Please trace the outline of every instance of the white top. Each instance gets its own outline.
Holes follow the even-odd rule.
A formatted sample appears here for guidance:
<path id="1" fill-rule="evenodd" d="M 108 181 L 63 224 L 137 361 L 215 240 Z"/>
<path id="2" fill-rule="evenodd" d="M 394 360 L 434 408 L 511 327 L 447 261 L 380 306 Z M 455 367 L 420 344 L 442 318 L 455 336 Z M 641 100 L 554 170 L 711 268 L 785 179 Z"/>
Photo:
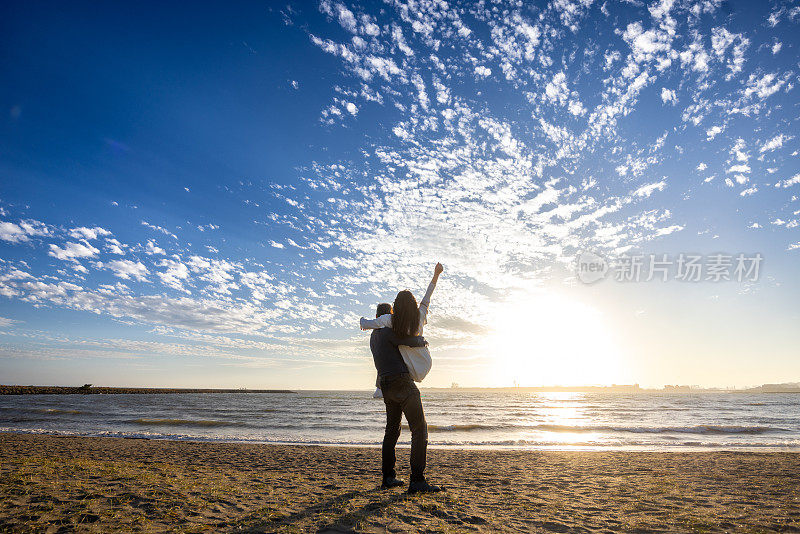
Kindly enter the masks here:
<path id="1" fill-rule="evenodd" d="M 432 363 L 430 352 L 428 347 L 412 347 L 401 345 L 398 348 L 408 369 L 410 374 L 415 381 L 421 382 L 430 370 Z M 425 294 L 419 305 L 420 319 L 417 335 L 423 335 L 423 328 L 427 321 L 427 315 L 432 293 L 435 288 L 435 282 L 432 281 L 429 285 Z M 362 317 L 360 320 L 360 326 L 362 330 L 371 329 L 377 329 L 392 326 L 392 314 L 386 314 L 374 319 L 367 319 Z"/>

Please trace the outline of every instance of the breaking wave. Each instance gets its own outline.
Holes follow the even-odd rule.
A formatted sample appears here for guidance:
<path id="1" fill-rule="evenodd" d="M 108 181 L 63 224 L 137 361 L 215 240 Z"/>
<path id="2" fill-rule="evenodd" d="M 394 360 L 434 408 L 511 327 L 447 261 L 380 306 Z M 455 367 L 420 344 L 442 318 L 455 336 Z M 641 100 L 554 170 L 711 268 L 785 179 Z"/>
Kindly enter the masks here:
<path id="1" fill-rule="evenodd" d="M 197 427 L 205 427 L 210 428 L 215 427 L 238 426 L 246 426 L 245 424 L 237 422 L 232 422 L 216 420 L 199 420 L 177 419 L 152 419 L 139 418 L 129 422 L 139 425 L 146 426 L 162 426 Z"/>

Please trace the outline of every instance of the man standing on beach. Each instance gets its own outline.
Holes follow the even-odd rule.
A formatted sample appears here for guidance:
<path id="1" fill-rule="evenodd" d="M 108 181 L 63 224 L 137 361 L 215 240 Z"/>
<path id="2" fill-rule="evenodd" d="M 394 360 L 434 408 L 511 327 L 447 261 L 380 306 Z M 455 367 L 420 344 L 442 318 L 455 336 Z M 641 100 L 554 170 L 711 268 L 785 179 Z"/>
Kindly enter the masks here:
<path id="1" fill-rule="evenodd" d="M 395 447 L 400 434 L 401 418 L 404 413 L 412 433 L 411 446 L 411 481 L 408 489 L 409 493 L 442 491 L 440 487 L 428 484 L 424 475 L 428 434 L 419 390 L 413 382 L 397 345 L 424 346 L 428 344 L 421 336 L 399 339 L 390 327 L 373 330 L 370 340 L 370 347 L 377 371 L 385 405 L 387 421 L 382 448 L 382 488 L 389 488 L 401 486 L 405 483 L 396 477 L 396 458 Z M 377 316 L 391 312 L 391 306 L 387 304 L 378 305 Z"/>

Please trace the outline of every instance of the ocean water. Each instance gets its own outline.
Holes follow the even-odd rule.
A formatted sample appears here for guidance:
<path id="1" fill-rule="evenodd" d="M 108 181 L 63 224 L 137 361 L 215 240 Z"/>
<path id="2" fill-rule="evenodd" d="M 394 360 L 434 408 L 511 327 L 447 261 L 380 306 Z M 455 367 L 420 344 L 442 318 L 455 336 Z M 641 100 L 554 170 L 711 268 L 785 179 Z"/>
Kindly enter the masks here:
<path id="1" fill-rule="evenodd" d="M 715 449 L 800 450 L 800 394 L 753 394 L 731 393 L 666 394 L 651 393 L 629 394 L 502 392 L 422 389 L 431 447 L 474 447 L 552 449 L 696 450 Z M 384 419 L 383 401 L 371 399 L 371 391 L 302 391 L 284 394 L 242 394 L 44 395 L 0 396 L 0 431 L 181 440 L 354 445 L 378 445 L 382 438 Z M 410 433 L 405 427 L 399 443 L 409 444 Z"/>

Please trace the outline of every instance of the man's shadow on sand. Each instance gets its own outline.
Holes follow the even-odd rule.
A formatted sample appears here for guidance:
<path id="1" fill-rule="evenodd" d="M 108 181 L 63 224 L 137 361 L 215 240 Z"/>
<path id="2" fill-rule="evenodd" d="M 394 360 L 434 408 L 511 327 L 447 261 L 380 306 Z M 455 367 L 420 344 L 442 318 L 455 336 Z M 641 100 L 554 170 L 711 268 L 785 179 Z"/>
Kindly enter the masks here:
<path id="1" fill-rule="evenodd" d="M 272 520 L 253 518 L 249 521 L 247 519 L 236 528 L 235 532 L 272 532 L 279 527 L 291 525 L 319 514 L 331 515 L 338 514 L 337 518 L 318 530 L 318 534 L 336 534 L 356 532 L 355 528 L 357 524 L 364 521 L 377 512 L 388 507 L 397 502 L 409 498 L 406 492 L 393 492 L 377 488 L 373 490 L 350 491 L 315 504 L 304 509 Z M 343 513 L 345 507 L 354 497 L 365 495 L 372 500 L 356 510 Z M 378 500 L 373 500 L 375 495 L 386 495 Z"/>

